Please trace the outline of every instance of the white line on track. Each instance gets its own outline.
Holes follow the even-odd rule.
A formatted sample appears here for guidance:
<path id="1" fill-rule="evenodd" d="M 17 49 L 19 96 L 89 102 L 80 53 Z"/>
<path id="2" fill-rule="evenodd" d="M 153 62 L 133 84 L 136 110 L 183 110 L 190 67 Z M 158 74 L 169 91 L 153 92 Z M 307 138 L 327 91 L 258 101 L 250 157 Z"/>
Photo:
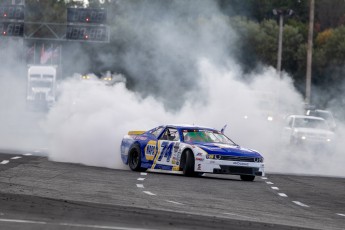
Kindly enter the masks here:
<path id="1" fill-rule="evenodd" d="M 122 227 L 112 226 L 95 225 L 73 224 L 69 223 L 68 223 L 61 223 L 58 225 L 63 226 L 75 227 L 88 228 L 104 229 L 121 230 L 147 230 L 149 229 L 139 228 Z"/>
<path id="2" fill-rule="evenodd" d="M 135 228 L 125 227 L 115 226 L 97 225 L 78 224 L 66 223 L 49 223 L 41 221 L 22 220 L 16 219 L 0 219 L 0 222 L 20 223 L 28 224 L 47 225 L 56 225 L 60 226 L 77 227 L 84 228 L 103 229 L 122 230 L 147 230 L 149 229 L 139 228 Z"/>
<path id="3" fill-rule="evenodd" d="M 139 178 L 136 180 L 140 181 L 144 181 L 146 179 L 144 178 Z"/>
<path id="4" fill-rule="evenodd" d="M 21 223 L 36 224 L 47 224 L 47 222 L 37 221 L 24 220 L 14 219 L 0 219 L 0 222 L 6 222 Z"/>
<path id="5" fill-rule="evenodd" d="M 304 207 L 309 207 L 309 206 L 301 202 L 297 201 L 291 201 L 297 205 Z"/>
<path id="6" fill-rule="evenodd" d="M 167 200 L 165 201 L 167 202 L 179 205 L 185 205 L 183 204 L 178 202 Z"/>
<path id="7" fill-rule="evenodd" d="M 31 156 L 33 154 L 29 153 L 27 153 L 22 155 L 26 156 Z"/>
<path id="8" fill-rule="evenodd" d="M 265 180 L 269 179 L 266 177 L 261 177 L 261 179 Z"/>
<path id="9" fill-rule="evenodd" d="M 222 213 L 226 215 L 236 216 L 248 219 L 257 219 L 252 217 L 251 217 L 238 214 L 234 213 Z"/>
<path id="10" fill-rule="evenodd" d="M 137 184 L 135 185 L 139 188 L 144 188 L 144 185 L 142 184 Z"/>
<path id="11" fill-rule="evenodd" d="M 9 160 L 2 160 L 4 161 L 0 162 L 0 164 L 4 164 L 2 165 L 7 164 L 9 163 Z"/>
<path id="12" fill-rule="evenodd" d="M 140 175 L 145 176 L 148 174 L 145 172 L 141 172 Z"/>
<path id="13" fill-rule="evenodd" d="M 13 159 L 13 160 L 23 158 L 19 156 L 14 157 L 10 158 Z"/>
<path id="14" fill-rule="evenodd" d="M 266 184 L 273 185 L 275 183 L 267 181 Z"/>
<path id="15" fill-rule="evenodd" d="M 144 193 L 152 196 L 156 196 L 157 195 L 149 191 L 143 191 Z"/>
<path id="16" fill-rule="evenodd" d="M 343 217 L 345 217 L 345 214 L 339 213 L 336 214 Z"/>
<path id="17" fill-rule="evenodd" d="M 270 187 L 274 190 L 279 190 L 279 188 L 277 187 Z"/>
<path id="18" fill-rule="evenodd" d="M 289 197 L 284 193 L 278 193 L 279 196 L 284 197 Z"/>

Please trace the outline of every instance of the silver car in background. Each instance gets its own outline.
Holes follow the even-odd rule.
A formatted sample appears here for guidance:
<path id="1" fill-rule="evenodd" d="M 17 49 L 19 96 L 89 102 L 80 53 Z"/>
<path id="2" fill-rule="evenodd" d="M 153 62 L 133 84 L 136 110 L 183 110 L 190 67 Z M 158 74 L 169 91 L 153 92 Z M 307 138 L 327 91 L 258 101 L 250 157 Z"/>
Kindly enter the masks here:
<path id="1" fill-rule="evenodd" d="M 312 147 L 324 149 L 332 149 L 335 145 L 335 133 L 331 129 L 325 119 L 319 117 L 303 115 L 291 115 L 287 117 L 286 124 L 284 128 L 282 137 L 283 137 L 284 142 L 291 146 L 298 147 Z"/>

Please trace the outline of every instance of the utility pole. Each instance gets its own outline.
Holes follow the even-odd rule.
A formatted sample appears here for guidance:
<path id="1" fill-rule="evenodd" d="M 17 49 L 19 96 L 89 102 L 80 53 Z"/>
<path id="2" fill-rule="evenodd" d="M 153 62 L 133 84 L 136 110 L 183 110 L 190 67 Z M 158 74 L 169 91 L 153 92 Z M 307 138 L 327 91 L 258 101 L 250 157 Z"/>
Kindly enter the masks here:
<path id="1" fill-rule="evenodd" d="M 288 10 L 282 9 L 273 9 L 273 14 L 277 16 L 279 16 L 279 32 L 278 43 L 278 47 L 277 66 L 277 70 L 279 78 L 281 78 L 281 69 L 282 55 L 282 51 L 283 33 L 283 26 L 284 16 L 290 16 L 294 13 L 293 10 L 289 9 Z"/>
<path id="2" fill-rule="evenodd" d="M 307 61 L 306 80 L 306 85 L 305 102 L 308 106 L 310 104 L 311 98 L 310 100 L 311 94 L 311 84 L 312 64 L 312 56 L 313 38 L 314 18 L 314 12 L 315 0 L 310 0 L 309 19 L 308 39 L 307 52 Z"/>
<path id="3" fill-rule="evenodd" d="M 283 20 L 284 16 L 283 13 L 280 13 L 279 16 L 279 31 L 278 48 L 277 65 L 277 69 L 279 78 L 281 79 L 281 70 L 282 54 L 282 49 L 283 33 Z"/>

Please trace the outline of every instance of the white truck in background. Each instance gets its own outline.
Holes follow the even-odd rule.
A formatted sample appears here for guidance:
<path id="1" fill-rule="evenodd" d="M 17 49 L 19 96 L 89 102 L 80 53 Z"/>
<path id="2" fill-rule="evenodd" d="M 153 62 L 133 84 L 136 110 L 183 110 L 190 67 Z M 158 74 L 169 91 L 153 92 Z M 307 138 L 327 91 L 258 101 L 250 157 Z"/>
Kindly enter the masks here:
<path id="1" fill-rule="evenodd" d="M 56 99 L 56 86 L 57 66 L 49 65 L 50 66 L 38 65 L 28 65 L 27 84 L 27 101 L 31 106 L 40 107 L 49 107 L 53 105 Z"/>

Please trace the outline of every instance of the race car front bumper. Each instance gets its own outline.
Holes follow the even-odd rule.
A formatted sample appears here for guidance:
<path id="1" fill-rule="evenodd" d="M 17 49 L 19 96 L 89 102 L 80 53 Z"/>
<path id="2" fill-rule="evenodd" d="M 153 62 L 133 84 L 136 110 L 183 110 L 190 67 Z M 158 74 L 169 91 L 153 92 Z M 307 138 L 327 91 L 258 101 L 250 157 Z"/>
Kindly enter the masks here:
<path id="1" fill-rule="evenodd" d="M 264 176 L 265 175 L 264 168 L 264 163 L 260 162 L 253 162 L 233 161 L 217 160 L 203 159 L 202 161 L 196 160 L 195 163 L 195 171 L 198 172 L 208 173 L 221 174 L 244 175 L 260 176 Z"/>
<path id="2" fill-rule="evenodd" d="M 216 174 L 224 174 L 243 175 L 248 175 L 263 176 L 264 172 L 260 171 L 259 172 L 260 168 L 246 167 L 232 166 L 228 166 L 220 165 L 220 169 L 213 169 L 213 173 Z"/>

